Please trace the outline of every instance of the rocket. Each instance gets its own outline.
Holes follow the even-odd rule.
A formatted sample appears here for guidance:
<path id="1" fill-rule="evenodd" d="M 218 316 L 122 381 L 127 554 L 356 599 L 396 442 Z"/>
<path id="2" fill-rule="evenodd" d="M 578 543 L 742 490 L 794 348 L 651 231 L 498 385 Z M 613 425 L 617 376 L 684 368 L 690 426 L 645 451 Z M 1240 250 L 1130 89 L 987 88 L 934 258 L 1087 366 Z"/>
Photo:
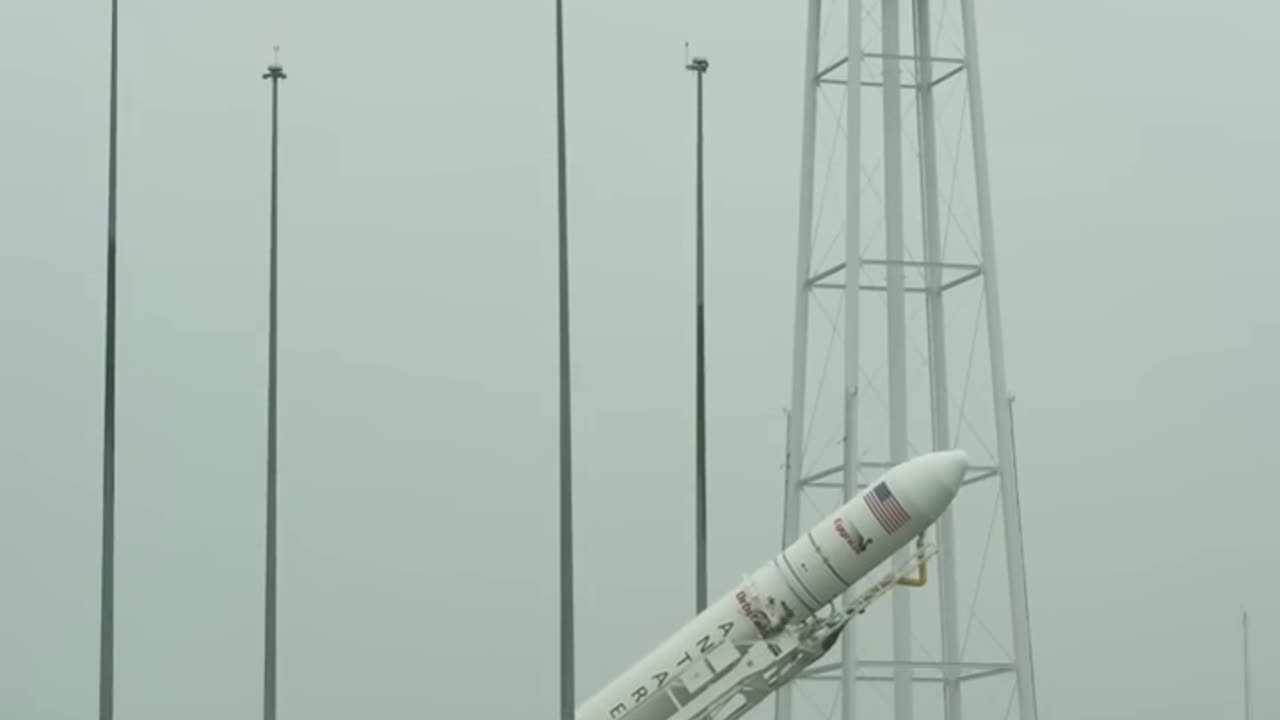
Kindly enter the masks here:
<path id="1" fill-rule="evenodd" d="M 968 468 L 968 458 L 962 449 L 925 453 L 896 466 L 821 521 L 685 625 L 579 707 L 574 720 L 730 720 L 741 716 L 828 651 L 848 621 L 928 558 L 922 536 L 952 503 Z M 922 542 L 910 566 L 892 572 L 856 598 L 835 602 L 859 581 L 917 537 Z"/>

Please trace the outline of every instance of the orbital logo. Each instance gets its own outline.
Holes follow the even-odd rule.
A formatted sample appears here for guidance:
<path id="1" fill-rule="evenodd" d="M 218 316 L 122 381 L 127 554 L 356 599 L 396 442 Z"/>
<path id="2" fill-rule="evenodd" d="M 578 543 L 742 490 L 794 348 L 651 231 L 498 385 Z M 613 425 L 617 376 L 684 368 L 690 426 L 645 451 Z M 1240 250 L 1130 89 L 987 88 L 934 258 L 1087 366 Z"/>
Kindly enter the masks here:
<path id="1" fill-rule="evenodd" d="M 761 635 L 767 634 L 769 630 L 770 624 L 766 614 L 761 610 L 753 608 L 745 590 L 740 590 L 735 596 L 738 606 L 740 612 L 754 625 Z"/>
<path id="2" fill-rule="evenodd" d="M 847 527 L 843 519 L 838 517 L 834 521 L 835 529 L 837 533 L 854 552 L 856 554 L 860 554 L 865 551 L 872 541 L 863 536 L 856 528 L 851 526 Z"/>

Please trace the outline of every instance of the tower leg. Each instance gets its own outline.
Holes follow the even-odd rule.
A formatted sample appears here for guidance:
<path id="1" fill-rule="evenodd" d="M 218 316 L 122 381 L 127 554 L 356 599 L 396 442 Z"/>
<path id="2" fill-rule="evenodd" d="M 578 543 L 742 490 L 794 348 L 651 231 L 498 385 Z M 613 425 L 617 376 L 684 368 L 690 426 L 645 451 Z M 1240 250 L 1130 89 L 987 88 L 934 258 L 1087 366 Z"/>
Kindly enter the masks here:
<path id="1" fill-rule="evenodd" d="M 804 101 L 802 137 L 796 278 L 795 290 L 792 398 L 788 418 L 782 549 L 791 544 L 799 533 L 799 496 L 803 474 L 803 443 L 805 423 L 809 304 L 812 246 L 818 62 L 820 46 L 821 0 L 809 0 L 806 36 L 803 94 Z M 791 720 L 791 685 L 785 685 L 776 694 L 775 720 Z"/>
<path id="2" fill-rule="evenodd" d="M 862 0 L 848 0 L 847 23 L 848 58 L 847 62 L 846 157 L 846 206 L 845 257 L 846 291 L 844 295 L 844 423 L 843 488 L 845 501 L 856 495 L 859 462 L 858 411 L 860 307 L 858 285 L 861 272 L 861 217 L 860 212 L 862 100 L 861 96 L 862 42 Z M 856 720 L 857 681 L 856 622 L 851 621 L 842 635 L 842 720 Z M 852 590 L 846 595 L 846 600 L 854 597 Z"/>
<path id="3" fill-rule="evenodd" d="M 1005 376 L 1002 321 L 1000 313 L 998 276 L 994 245 L 994 234 L 976 25 L 972 0 L 962 0 L 962 8 L 974 169 L 976 177 L 988 340 L 997 435 L 997 447 L 1011 607 L 1015 670 L 1017 681 L 1020 720 L 1036 720 L 1037 712 L 1034 685 L 1024 555 L 1016 470 L 1012 452 L 1012 427 Z"/>
<path id="4" fill-rule="evenodd" d="M 898 0 L 882 0 L 882 40 L 884 88 L 883 97 L 885 228 L 886 266 L 887 336 L 889 391 L 890 463 L 897 464 L 907 460 L 908 446 L 906 352 L 906 332 L 904 246 L 901 74 L 900 69 L 900 9 Z M 893 613 L 894 703 L 896 720 L 910 720 L 913 716 L 913 699 L 911 657 L 911 597 L 907 588 L 898 586 L 893 593 Z M 909 557 L 909 551 L 905 548 L 896 554 L 895 562 L 902 563 Z M 846 287 L 846 293 L 859 294 L 851 278 Z"/>
<path id="5" fill-rule="evenodd" d="M 929 266 L 926 271 L 926 311 L 932 426 L 932 444 L 935 449 L 945 449 L 952 445 L 946 355 L 944 302 L 941 289 L 942 273 L 938 263 L 942 262 L 941 233 L 939 214 L 938 163 L 932 63 L 927 60 L 932 54 L 930 0 L 913 0 L 918 112 L 925 259 Z M 943 702 L 944 720 L 961 720 L 962 708 L 960 684 L 953 664 L 959 661 L 957 579 L 954 512 L 949 508 L 937 522 L 939 603 L 942 658 L 947 667 L 943 672 Z"/>

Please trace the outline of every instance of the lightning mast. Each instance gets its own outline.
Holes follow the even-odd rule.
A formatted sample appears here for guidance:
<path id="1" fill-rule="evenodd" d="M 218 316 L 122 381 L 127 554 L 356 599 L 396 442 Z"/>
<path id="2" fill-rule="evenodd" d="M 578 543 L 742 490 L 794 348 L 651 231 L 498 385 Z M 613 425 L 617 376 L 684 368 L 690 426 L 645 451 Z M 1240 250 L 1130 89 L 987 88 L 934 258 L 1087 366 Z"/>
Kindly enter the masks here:
<path id="1" fill-rule="evenodd" d="M 557 128 L 558 227 L 558 339 L 559 361 L 559 547 L 560 698 L 560 720 L 572 720 L 576 709 L 576 692 L 574 604 L 574 566 L 572 492 L 572 460 L 571 383 L 567 181 L 565 100 L 563 0 L 556 0 L 555 7 Z"/>
<path id="2" fill-rule="evenodd" d="M 704 271 L 704 216 L 703 79 L 710 63 L 705 57 L 695 57 L 686 64 L 686 69 L 696 73 L 696 277 L 695 321 L 696 327 L 696 360 L 695 364 L 696 398 L 695 443 L 696 447 L 695 500 L 695 611 L 701 613 L 707 607 L 707 542 L 706 431 Z"/>
<path id="3" fill-rule="evenodd" d="M 838 4 L 809 0 L 804 78 L 792 396 L 789 414 L 782 544 L 796 539 L 804 512 L 823 514 L 886 468 L 927 450 L 963 447 L 974 461 L 960 496 L 936 525 L 937 579 L 900 582 L 888 607 L 876 607 L 846 629 L 839 647 L 777 693 L 776 720 L 792 720 L 794 694 L 834 692 L 840 697 L 813 699 L 824 708 L 840 704 L 843 720 L 867 717 L 921 718 L 1008 717 L 1037 720 L 1010 397 L 1007 391 L 976 22 L 972 0 L 848 0 Z"/>
<path id="4" fill-rule="evenodd" d="M 104 409 L 104 433 L 102 479 L 102 514 L 99 688 L 99 720 L 112 720 L 114 704 L 114 635 L 115 521 L 116 319 L 116 279 L 117 253 L 116 230 L 117 202 L 117 134 L 118 42 L 118 1 L 111 0 L 110 51 L 107 227 Z"/>
<path id="5" fill-rule="evenodd" d="M 276 697 L 277 681 L 277 420 L 277 340 L 278 212 L 278 81 L 287 78 L 278 59 L 279 46 L 275 46 L 275 59 L 262 78 L 271 80 L 271 143 L 269 281 L 268 390 L 266 563 L 264 643 L 264 720 L 275 720 L 277 707 Z"/>

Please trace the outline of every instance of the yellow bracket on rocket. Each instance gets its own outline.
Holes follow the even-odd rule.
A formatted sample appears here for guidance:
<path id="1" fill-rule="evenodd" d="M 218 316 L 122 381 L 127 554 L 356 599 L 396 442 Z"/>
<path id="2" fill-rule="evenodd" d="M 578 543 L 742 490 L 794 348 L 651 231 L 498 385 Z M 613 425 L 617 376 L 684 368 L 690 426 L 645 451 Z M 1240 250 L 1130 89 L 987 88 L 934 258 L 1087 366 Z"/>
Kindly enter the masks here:
<path id="1" fill-rule="evenodd" d="M 918 576 L 915 578 L 899 578 L 895 584 L 908 587 L 921 587 L 925 585 L 927 581 L 927 562 L 925 554 L 922 551 L 925 541 L 923 532 L 917 539 L 917 557 L 919 557 L 918 568 Z"/>

